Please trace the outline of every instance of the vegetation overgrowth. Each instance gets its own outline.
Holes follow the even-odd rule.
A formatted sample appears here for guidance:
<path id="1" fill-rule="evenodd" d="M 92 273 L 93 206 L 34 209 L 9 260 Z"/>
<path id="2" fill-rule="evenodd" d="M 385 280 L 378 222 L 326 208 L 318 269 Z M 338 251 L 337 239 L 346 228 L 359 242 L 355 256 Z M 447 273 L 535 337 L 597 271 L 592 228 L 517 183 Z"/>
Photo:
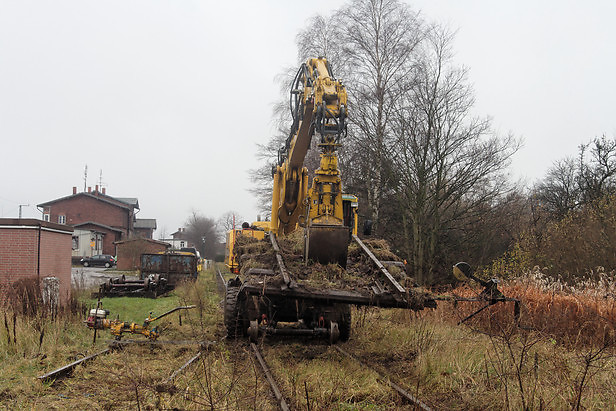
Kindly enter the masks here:
<path id="1" fill-rule="evenodd" d="M 438 409 L 602 409 L 609 408 L 616 393 L 613 335 L 614 313 L 611 294 L 614 286 L 606 273 L 602 282 L 586 282 L 574 285 L 549 280 L 538 270 L 524 277 L 507 281 L 502 288 L 506 295 L 522 300 L 521 327 L 515 326 L 512 303 L 493 305 L 464 325 L 455 325 L 461 318 L 480 307 L 478 303 L 459 303 L 441 302 L 436 310 L 413 311 L 354 308 L 351 340 L 341 346 L 388 375 L 405 389 Z M 0 334 L 0 408 L 34 408 L 57 409 L 75 408 L 132 409 L 276 409 L 268 386 L 244 341 L 225 341 L 220 297 L 213 272 L 208 270 L 195 284 L 184 284 L 170 296 L 156 299 L 134 298 L 103 299 L 103 306 L 122 319 L 139 322 L 152 310 L 157 315 L 177 305 L 196 304 L 199 308 L 183 312 L 181 327 L 176 314 L 161 322 L 162 334 L 160 339 L 212 341 L 198 361 L 173 380 L 167 382 L 168 376 L 197 352 L 197 346 L 166 346 L 153 349 L 147 346 L 131 346 L 104 356 L 76 369 L 72 377 L 52 383 L 41 383 L 36 377 L 71 361 L 104 348 L 109 337 L 108 331 L 99 331 L 97 344 L 92 346 L 92 331 L 83 326 L 84 312 L 63 311 L 52 318 L 41 310 L 35 315 L 26 315 L 4 306 Z M 321 341 L 267 339 L 261 347 L 286 398 L 294 409 L 413 409 L 379 381 L 379 374 L 364 369 Z M 455 294 L 470 296 L 479 291 L 466 286 L 453 290 Z M 80 300 L 84 310 L 95 302 L 84 294 Z"/>

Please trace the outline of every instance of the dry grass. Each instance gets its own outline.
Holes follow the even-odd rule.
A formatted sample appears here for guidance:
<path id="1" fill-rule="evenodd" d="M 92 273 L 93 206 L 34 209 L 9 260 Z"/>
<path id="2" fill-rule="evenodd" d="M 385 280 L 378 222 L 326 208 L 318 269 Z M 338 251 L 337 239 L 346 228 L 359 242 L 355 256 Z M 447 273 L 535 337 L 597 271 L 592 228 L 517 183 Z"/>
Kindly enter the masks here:
<path id="1" fill-rule="evenodd" d="M 612 287 L 611 283 L 586 283 L 567 288 L 535 274 L 504 285 L 504 293 L 524 300 L 523 325 L 534 325 L 537 330 L 522 330 L 512 327 L 512 305 L 496 305 L 485 311 L 469 326 L 455 326 L 455 322 L 476 308 L 477 304 L 440 304 L 439 309 L 416 312 L 403 310 L 353 309 L 352 337 L 343 347 L 390 376 L 404 388 L 438 409 L 610 409 L 616 394 L 614 347 L 600 333 L 583 333 L 578 329 L 597 330 L 598 324 L 608 325 L 613 317 L 609 298 L 602 298 Z M 16 315 L 15 336 L 13 332 L 13 312 L 5 310 L 7 319 L 0 315 L 0 408 L 77 409 L 277 409 L 269 388 L 244 341 L 224 342 L 221 309 L 213 272 L 205 272 L 197 284 L 186 284 L 166 299 L 110 300 L 123 319 L 140 320 L 154 303 L 157 314 L 170 306 L 196 304 L 198 309 L 184 312 L 182 327 L 176 315 L 167 319 L 161 339 L 194 339 L 216 341 L 195 364 L 169 384 L 163 381 L 197 351 L 194 346 L 157 348 L 129 347 L 77 368 L 73 377 L 53 384 L 41 384 L 35 377 L 75 358 L 102 349 L 108 336 L 100 333 L 96 348 L 91 345 L 91 331 L 83 327 L 81 314 L 59 315 L 54 319 Z M 262 348 L 288 403 L 298 409 L 413 409 L 379 381 L 376 373 L 365 370 L 322 342 L 268 339 Z M 466 288 L 455 292 L 471 294 L 476 291 Z M 134 311 L 134 318 L 126 314 L 130 306 Z M 132 304 L 121 309 L 120 304 Z"/>
<path id="2" fill-rule="evenodd" d="M 572 347 L 600 345 L 614 340 L 616 327 L 616 285 L 611 276 L 602 275 L 599 280 L 585 280 L 573 285 L 568 285 L 558 280 L 551 279 L 537 268 L 523 276 L 507 281 L 498 287 L 506 296 L 519 299 L 521 303 L 521 327 L 534 330 L 562 344 Z M 514 325 L 513 302 L 495 305 L 469 322 L 470 325 L 492 332 L 496 332 Z M 441 317 L 448 316 L 457 321 L 480 307 L 483 303 L 466 303 L 454 307 L 450 304 L 441 304 L 437 310 Z M 463 286 L 453 291 L 458 295 L 466 297 L 476 296 L 479 291 Z"/>

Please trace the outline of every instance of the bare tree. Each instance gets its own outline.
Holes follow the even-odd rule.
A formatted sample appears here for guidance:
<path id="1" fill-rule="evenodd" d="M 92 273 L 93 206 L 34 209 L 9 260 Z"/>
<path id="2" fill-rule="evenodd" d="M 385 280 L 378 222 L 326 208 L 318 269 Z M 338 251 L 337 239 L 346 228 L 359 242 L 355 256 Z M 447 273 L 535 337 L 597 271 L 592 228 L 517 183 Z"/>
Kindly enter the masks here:
<path id="1" fill-rule="evenodd" d="M 328 16 L 316 15 L 310 19 L 306 27 L 297 34 L 296 39 L 296 43 L 298 47 L 298 62 L 303 62 L 308 58 L 325 56 L 333 67 L 344 67 L 347 57 L 342 49 L 340 41 L 340 30 L 341 26 L 336 16 Z"/>
<path id="2" fill-rule="evenodd" d="M 235 211 L 231 210 L 223 214 L 218 220 L 217 225 L 218 229 L 224 233 L 236 227 L 240 226 L 244 220 L 242 216 Z"/>
<path id="3" fill-rule="evenodd" d="M 580 190 L 582 194 L 582 202 L 586 204 L 598 199 L 608 194 L 612 194 L 616 189 L 616 140 L 603 137 L 593 139 L 590 143 L 581 145 L 579 152 L 579 180 Z M 586 159 L 586 153 L 589 153 L 590 159 Z"/>
<path id="4" fill-rule="evenodd" d="M 216 255 L 219 242 L 218 233 L 216 229 L 216 222 L 211 218 L 205 217 L 198 212 L 193 210 L 186 222 L 186 236 L 187 240 L 194 244 L 197 249 L 199 250 L 203 257 L 213 259 Z"/>
<path id="5" fill-rule="evenodd" d="M 350 119 L 348 136 L 344 149 L 340 151 L 343 181 L 348 190 L 361 195 L 363 213 L 373 220 L 376 230 L 379 223 L 381 206 L 385 194 L 391 187 L 391 171 L 389 157 L 393 140 L 392 125 L 392 116 L 406 78 L 412 73 L 414 62 L 414 50 L 423 37 L 424 27 L 417 14 L 406 5 L 396 0 L 353 0 L 328 18 L 318 16 L 312 19 L 308 27 L 297 36 L 300 57 L 306 57 L 311 53 L 321 53 L 330 58 L 338 77 L 346 80 L 349 97 Z"/>
<path id="6" fill-rule="evenodd" d="M 555 162 L 544 179 L 534 186 L 533 198 L 549 215 L 550 220 L 559 220 L 570 212 L 605 196 L 616 192 L 616 140 L 603 137 L 593 139 L 590 143 L 580 145 L 577 159 L 569 157 Z"/>
<path id="7" fill-rule="evenodd" d="M 159 230 L 159 239 L 165 239 L 168 231 L 166 226 L 164 224 Z"/>
<path id="8" fill-rule="evenodd" d="M 502 139 L 491 136 L 489 119 L 471 118 L 470 113 L 474 101 L 466 70 L 452 66 L 450 49 L 452 34 L 438 26 L 427 24 L 407 5 L 397 0 L 352 0 L 329 17 L 315 16 L 297 36 L 299 61 L 315 55 L 325 55 L 333 66 L 336 77 L 345 81 L 349 97 L 350 122 L 347 135 L 339 152 L 345 191 L 359 195 L 362 215 L 373 220 L 376 234 L 398 240 L 394 248 L 408 256 L 417 275 L 429 281 L 429 273 L 448 264 L 446 252 L 458 252 L 470 238 L 477 238 L 477 228 L 487 215 L 497 221 L 500 215 L 516 215 L 520 197 L 506 195 L 510 186 L 503 172 L 518 144 L 511 136 Z M 280 133 L 259 151 L 263 158 L 277 158 L 277 148 L 288 138 L 289 122 L 281 117 L 285 103 L 281 103 L 276 110 Z M 262 204 L 269 205 L 271 192 L 271 166 L 263 168 L 258 175 L 269 189 Z M 478 242 L 475 249 L 487 259 L 494 249 Z M 286 71 L 280 78 L 290 77 Z"/>
<path id="9" fill-rule="evenodd" d="M 265 144 L 257 144 L 257 157 L 262 164 L 260 168 L 249 170 L 250 178 L 253 185 L 249 190 L 257 199 L 260 213 L 267 214 L 271 212 L 272 193 L 273 185 L 273 170 L 276 166 L 279 154 L 279 150 L 284 144 L 286 137 L 281 131 L 274 136 Z"/>
<path id="10" fill-rule="evenodd" d="M 481 218 L 497 200 L 503 197 L 509 189 L 504 171 L 512 154 L 518 149 L 518 143 L 510 136 L 502 139 L 490 135 L 490 123 L 488 119 L 474 118 L 469 115 L 474 102 L 472 90 L 467 81 L 467 70 L 452 65 L 450 48 L 452 36 L 445 28 L 434 27 L 422 45 L 423 57 L 417 62 L 415 75 L 409 82 L 403 98 L 403 104 L 396 113 L 396 139 L 390 159 L 397 177 L 396 192 L 401 201 L 399 222 L 406 234 L 407 253 L 417 280 L 426 283 L 432 282 L 434 272 L 438 269 L 437 258 L 442 255 L 443 240 L 450 230 L 456 230 L 461 233 L 463 228 L 473 221 Z"/>
<path id="11" fill-rule="evenodd" d="M 555 162 L 552 168 L 548 170 L 547 174 L 543 181 L 536 185 L 534 189 L 534 201 L 538 201 L 551 216 L 558 219 L 562 218 L 570 211 L 578 207 L 581 201 L 581 196 L 580 187 L 578 183 L 578 164 L 575 159 L 569 157 Z"/>

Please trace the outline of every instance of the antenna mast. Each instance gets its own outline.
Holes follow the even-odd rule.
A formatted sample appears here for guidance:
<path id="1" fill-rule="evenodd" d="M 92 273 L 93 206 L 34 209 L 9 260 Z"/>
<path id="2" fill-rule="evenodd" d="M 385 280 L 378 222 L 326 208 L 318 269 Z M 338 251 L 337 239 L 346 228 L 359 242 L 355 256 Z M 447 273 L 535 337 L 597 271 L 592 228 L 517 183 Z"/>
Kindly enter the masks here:
<path id="1" fill-rule="evenodd" d="M 86 192 L 87 187 L 87 173 L 88 167 L 86 163 L 84 171 L 84 187 L 83 192 Z"/>

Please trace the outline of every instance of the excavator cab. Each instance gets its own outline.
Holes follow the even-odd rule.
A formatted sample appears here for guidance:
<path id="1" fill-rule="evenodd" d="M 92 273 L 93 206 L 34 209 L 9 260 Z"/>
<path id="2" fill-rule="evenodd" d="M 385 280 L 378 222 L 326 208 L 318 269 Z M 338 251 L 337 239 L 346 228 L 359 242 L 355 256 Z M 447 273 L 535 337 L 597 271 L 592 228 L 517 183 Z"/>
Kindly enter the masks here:
<path id="1" fill-rule="evenodd" d="M 348 227 L 351 234 L 357 235 L 358 217 L 358 200 L 357 196 L 350 194 L 342 194 L 343 206 L 343 216 L 344 226 Z"/>

